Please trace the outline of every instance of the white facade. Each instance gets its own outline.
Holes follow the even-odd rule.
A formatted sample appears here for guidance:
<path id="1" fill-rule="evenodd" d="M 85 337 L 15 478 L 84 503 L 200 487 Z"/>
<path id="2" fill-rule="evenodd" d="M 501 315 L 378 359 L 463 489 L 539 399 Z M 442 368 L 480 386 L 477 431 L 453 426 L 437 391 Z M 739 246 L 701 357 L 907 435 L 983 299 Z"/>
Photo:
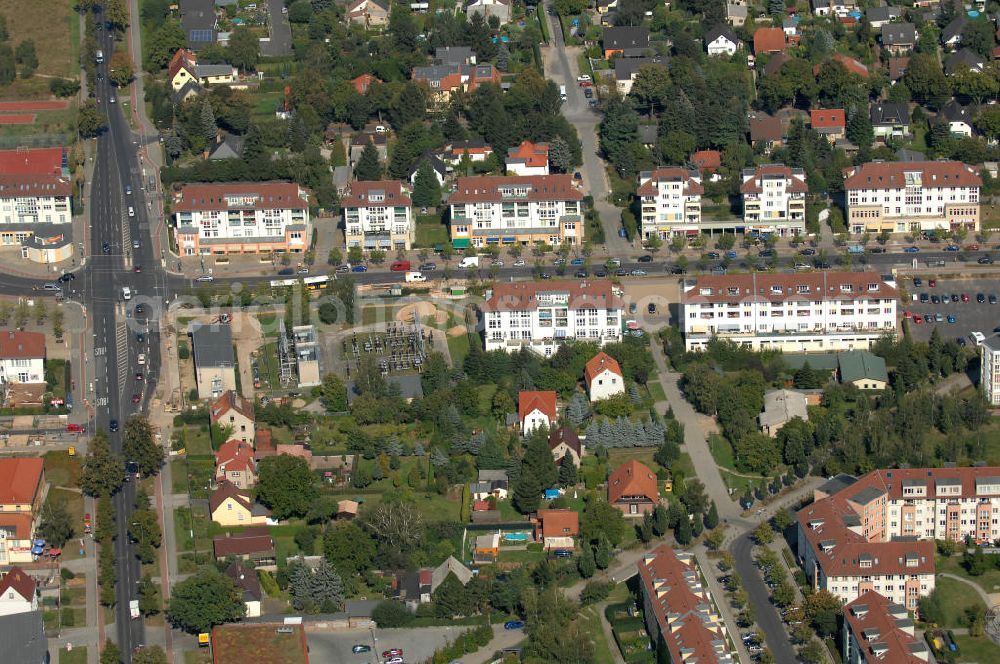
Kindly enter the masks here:
<path id="1" fill-rule="evenodd" d="M 1000 335 L 995 335 L 984 340 L 980 347 L 981 351 L 981 363 L 980 386 L 989 404 L 993 406 L 1000 406 Z"/>
<path id="2" fill-rule="evenodd" d="M 978 173 L 971 167 L 956 161 L 937 161 L 933 162 L 872 162 L 848 169 L 845 174 L 845 190 L 847 202 L 847 222 L 852 233 L 889 231 L 895 233 L 963 229 L 974 232 L 979 230 L 980 208 L 979 199 L 982 182 Z"/>
<path id="3" fill-rule="evenodd" d="M 894 286 L 882 280 L 877 273 L 816 272 L 803 274 L 773 274 L 711 275 L 684 282 L 682 298 L 682 326 L 687 350 L 703 350 L 712 337 L 726 338 L 753 349 L 780 349 L 787 352 L 799 352 L 867 349 L 882 336 L 896 333 L 896 303 L 898 294 Z"/>
<path id="4" fill-rule="evenodd" d="M 521 430 L 522 436 L 526 436 L 538 429 L 544 426 L 550 429 L 554 428 L 555 421 L 550 419 L 545 413 L 538 409 L 535 409 L 526 414 L 521 423 Z"/>
<path id="5" fill-rule="evenodd" d="M 0 224 L 32 224 L 43 223 L 66 224 L 71 223 L 72 217 L 70 195 L 45 194 L 34 196 L 6 196 L 0 191 Z"/>
<path id="6" fill-rule="evenodd" d="M 973 127 L 965 120 L 958 120 L 956 121 L 949 121 L 949 129 L 952 134 L 959 135 L 965 137 L 973 137 Z"/>
<path id="7" fill-rule="evenodd" d="M 589 397 L 591 402 L 607 399 L 625 392 L 624 381 L 622 376 L 612 371 L 605 369 L 592 378 L 590 385 L 589 392 Z"/>
<path id="8" fill-rule="evenodd" d="M 674 235 L 696 235 L 700 233 L 701 213 L 701 197 L 704 191 L 698 170 L 688 171 L 682 168 L 664 168 L 649 172 L 642 172 L 639 177 L 640 186 L 637 191 L 641 204 L 641 232 L 644 240 L 656 236 L 665 241 Z"/>
<path id="9" fill-rule="evenodd" d="M 38 610 L 38 601 L 37 594 L 29 598 L 22 597 L 19 592 L 12 588 L 8 588 L 0 594 L 0 616 L 5 616 Z"/>
<path id="10" fill-rule="evenodd" d="M 483 319 L 486 351 L 502 349 L 514 352 L 524 347 L 546 357 L 554 353 L 560 343 L 571 338 L 600 344 L 621 341 L 623 305 L 619 292 L 613 291 L 611 282 L 552 281 L 548 282 L 515 282 L 496 285 L 484 306 Z"/>
<path id="11" fill-rule="evenodd" d="M 805 233 L 805 198 L 808 191 L 805 174 L 802 169 L 791 168 L 778 164 L 771 164 L 743 170 L 741 192 L 743 197 L 744 221 L 748 231 L 762 233 L 772 233 L 782 236 L 792 236 Z"/>
<path id="12" fill-rule="evenodd" d="M 415 230 L 411 200 L 399 181 L 380 181 L 376 182 L 355 182 L 351 184 L 351 194 L 342 201 L 347 247 L 360 247 L 364 249 L 410 249 L 415 237 Z"/>
<path id="13" fill-rule="evenodd" d="M 0 358 L 0 382 L 13 383 L 40 383 L 45 382 L 44 371 L 44 359 L 40 357 L 34 358 Z"/>
<path id="14" fill-rule="evenodd" d="M 707 45 L 707 53 L 711 56 L 732 56 L 737 52 L 738 45 L 725 35 L 720 35 Z"/>

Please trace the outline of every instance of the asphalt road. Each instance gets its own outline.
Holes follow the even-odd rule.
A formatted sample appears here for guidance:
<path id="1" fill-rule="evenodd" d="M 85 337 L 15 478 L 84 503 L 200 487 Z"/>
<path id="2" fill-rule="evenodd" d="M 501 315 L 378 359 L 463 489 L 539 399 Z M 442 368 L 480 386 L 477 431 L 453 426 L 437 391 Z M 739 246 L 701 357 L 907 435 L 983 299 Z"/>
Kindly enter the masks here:
<path id="1" fill-rule="evenodd" d="M 269 0 L 268 4 L 269 10 L 270 29 L 269 40 L 260 42 L 260 54 L 267 57 L 279 57 L 288 55 L 292 52 L 291 43 L 292 38 L 290 24 L 286 14 L 283 10 L 292 0 Z"/>
<path id="2" fill-rule="evenodd" d="M 756 623 L 763 633 L 767 645 L 776 662 L 791 663 L 799 661 L 797 655 L 783 624 L 776 610 L 771 606 L 769 593 L 753 561 L 751 534 L 747 533 L 737 539 L 730 548 L 734 559 L 734 568 L 739 574 L 750 603 L 755 609 Z"/>

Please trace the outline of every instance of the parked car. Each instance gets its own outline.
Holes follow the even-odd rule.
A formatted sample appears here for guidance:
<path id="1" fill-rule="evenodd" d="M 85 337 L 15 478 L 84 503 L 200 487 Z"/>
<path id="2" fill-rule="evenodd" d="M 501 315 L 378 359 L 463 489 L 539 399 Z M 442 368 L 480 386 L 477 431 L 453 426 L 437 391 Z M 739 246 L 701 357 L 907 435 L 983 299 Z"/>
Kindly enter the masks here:
<path id="1" fill-rule="evenodd" d="M 978 264 L 983 265 L 991 264 L 994 262 L 992 258 L 988 256 L 981 256 L 977 261 Z"/>
<path id="2" fill-rule="evenodd" d="M 644 270 L 638 269 L 634 269 L 630 271 L 630 275 L 634 277 L 646 276 L 647 274 L 648 273 Z"/>
<path id="3" fill-rule="evenodd" d="M 525 628 L 525 622 L 518 620 L 511 620 L 504 623 L 504 630 L 516 630 Z"/>
<path id="4" fill-rule="evenodd" d="M 118 420 L 112 418 L 109 422 L 109 430 L 112 432 L 118 432 L 119 430 L 119 425 Z"/>
<path id="5" fill-rule="evenodd" d="M 902 250 L 906 253 L 917 253 L 920 251 L 919 247 L 913 246 L 909 246 L 911 247 L 907 247 Z"/>
<path id="6" fill-rule="evenodd" d="M 649 263 L 653 261 L 653 257 L 652 256 L 647 254 L 639 257 L 638 260 L 639 263 Z"/>
<path id="7" fill-rule="evenodd" d="M 382 652 L 382 658 L 397 657 L 403 657 L 403 650 L 398 648 L 392 648 Z"/>
<path id="8" fill-rule="evenodd" d="M 936 279 L 929 279 L 928 282 L 928 286 L 932 288 L 937 286 L 937 284 Z"/>
<path id="9" fill-rule="evenodd" d="M 581 257 L 575 257 L 577 258 L 573 258 L 570 262 L 571 265 L 576 266 L 582 265 L 585 263 L 585 259 Z"/>
<path id="10" fill-rule="evenodd" d="M 347 273 L 351 271 L 351 266 L 347 264 L 341 264 L 336 267 L 335 272 L 339 274 Z"/>
<path id="11" fill-rule="evenodd" d="M 361 265 L 356 265 L 351 268 L 351 271 L 355 273 L 363 273 L 368 271 L 368 270 L 367 266 Z"/>
<path id="12" fill-rule="evenodd" d="M 371 647 L 367 645 L 361 644 L 357 644 L 352 647 L 352 652 L 356 654 L 361 653 L 366 653 L 371 651 Z"/>

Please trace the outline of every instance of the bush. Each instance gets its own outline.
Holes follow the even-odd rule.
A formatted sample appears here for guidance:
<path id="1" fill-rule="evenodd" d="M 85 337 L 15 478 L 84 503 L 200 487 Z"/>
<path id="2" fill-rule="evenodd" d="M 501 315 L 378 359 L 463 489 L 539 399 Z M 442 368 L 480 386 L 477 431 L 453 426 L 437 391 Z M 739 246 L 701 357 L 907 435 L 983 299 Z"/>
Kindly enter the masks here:
<path id="1" fill-rule="evenodd" d="M 386 600 L 379 603 L 374 609 L 372 613 L 372 620 L 382 629 L 403 627 L 410 623 L 415 617 L 401 602 L 390 600 Z"/>
<path id="2" fill-rule="evenodd" d="M 616 585 L 614 582 L 589 581 L 585 586 L 581 593 L 580 598 L 581 605 L 585 606 L 600 602 L 607 598 Z"/>
<path id="3" fill-rule="evenodd" d="M 178 342 L 177 350 L 178 358 L 182 360 L 186 360 L 190 358 L 190 352 L 188 344 L 185 342 Z"/>
<path id="4" fill-rule="evenodd" d="M 60 571 L 60 576 L 62 580 L 67 581 L 72 579 L 76 576 L 74 572 L 67 568 L 63 567 Z"/>

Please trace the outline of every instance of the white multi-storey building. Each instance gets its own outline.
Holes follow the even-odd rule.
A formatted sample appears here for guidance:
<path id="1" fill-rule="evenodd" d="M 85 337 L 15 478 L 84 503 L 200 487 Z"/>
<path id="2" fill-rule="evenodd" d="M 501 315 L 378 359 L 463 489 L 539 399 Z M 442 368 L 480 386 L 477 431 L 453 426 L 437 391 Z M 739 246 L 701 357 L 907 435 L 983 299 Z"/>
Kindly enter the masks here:
<path id="1" fill-rule="evenodd" d="M 346 247 L 360 247 L 364 249 L 411 249 L 415 231 L 412 212 L 412 203 L 409 194 L 400 181 L 360 181 L 351 183 L 349 195 L 340 202 L 344 212 Z"/>
<path id="2" fill-rule="evenodd" d="M 981 356 L 981 364 L 980 385 L 989 404 L 993 406 L 1000 406 L 1000 334 L 994 334 L 983 341 L 980 346 Z"/>
<path id="3" fill-rule="evenodd" d="M 787 352 L 827 351 L 867 349 L 882 336 L 895 335 L 897 327 L 896 309 L 897 293 L 895 285 L 874 272 L 821 272 L 777 274 L 755 272 L 735 275 L 708 275 L 685 281 L 682 296 L 682 327 L 687 350 L 702 350 L 713 337 L 725 338 L 754 349 L 780 349 Z"/>
<path id="4" fill-rule="evenodd" d="M 269 182 L 259 183 L 192 184 L 183 186 L 175 195 L 172 207 L 178 249 L 182 255 L 262 253 L 302 253 L 308 249 L 311 232 L 308 196 L 306 191 L 294 183 Z"/>
<path id="5" fill-rule="evenodd" d="M 483 322 L 486 351 L 503 349 L 514 352 L 524 347 L 544 356 L 550 356 L 564 340 L 574 339 L 602 344 L 621 340 L 623 304 L 621 293 L 609 281 L 556 281 L 497 283 L 489 293 L 483 306 Z"/>
<path id="6" fill-rule="evenodd" d="M 0 176 L 0 224 L 24 225 L 45 223 L 58 224 L 69 224 L 72 219 L 71 199 L 72 195 L 72 185 L 69 179 L 54 175 L 19 175 L 7 174 Z"/>
<path id="7" fill-rule="evenodd" d="M 779 164 L 769 164 L 743 170 L 741 192 L 743 198 L 744 220 L 747 233 L 768 234 L 776 234 L 780 236 L 791 236 L 805 233 L 805 199 L 808 189 L 804 169 L 792 168 Z"/>
<path id="8" fill-rule="evenodd" d="M 870 162 L 844 170 L 848 225 L 852 233 L 887 231 L 897 233 L 939 230 L 951 231 L 961 229 L 976 232 L 980 226 L 980 212 L 979 199 L 982 180 L 974 168 L 957 161 L 930 161 L 926 162 Z"/>
<path id="9" fill-rule="evenodd" d="M 520 244 L 525 246 L 539 243 L 557 246 L 563 243 L 580 244 L 584 237 L 584 224 L 582 214 L 582 192 L 573 186 L 570 174 L 526 176 L 480 176 L 459 178 L 448 199 L 451 215 L 450 229 L 453 246 L 457 248 Z"/>
<path id="10" fill-rule="evenodd" d="M 861 594 L 873 590 L 910 610 L 915 609 L 917 600 L 934 590 L 934 540 L 992 542 L 1000 538 L 1000 467 L 967 467 L 963 468 L 885 469 L 873 471 L 856 480 L 847 476 L 838 476 L 816 490 L 815 502 L 798 513 L 798 555 L 814 587 L 825 588 L 846 602 L 854 601 Z"/>
<path id="11" fill-rule="evenodd" d="M 701 210 L 701 197 L 704 192 L 699 172 L 677 167 L 671 167 L 640 173 L 637 194 L 640 198 L 641 208 L 641 229 L 642 237 L 647 240 L 655 236 L 665 241 L 674 235 L 694 236 L 700 234 Z"/>

